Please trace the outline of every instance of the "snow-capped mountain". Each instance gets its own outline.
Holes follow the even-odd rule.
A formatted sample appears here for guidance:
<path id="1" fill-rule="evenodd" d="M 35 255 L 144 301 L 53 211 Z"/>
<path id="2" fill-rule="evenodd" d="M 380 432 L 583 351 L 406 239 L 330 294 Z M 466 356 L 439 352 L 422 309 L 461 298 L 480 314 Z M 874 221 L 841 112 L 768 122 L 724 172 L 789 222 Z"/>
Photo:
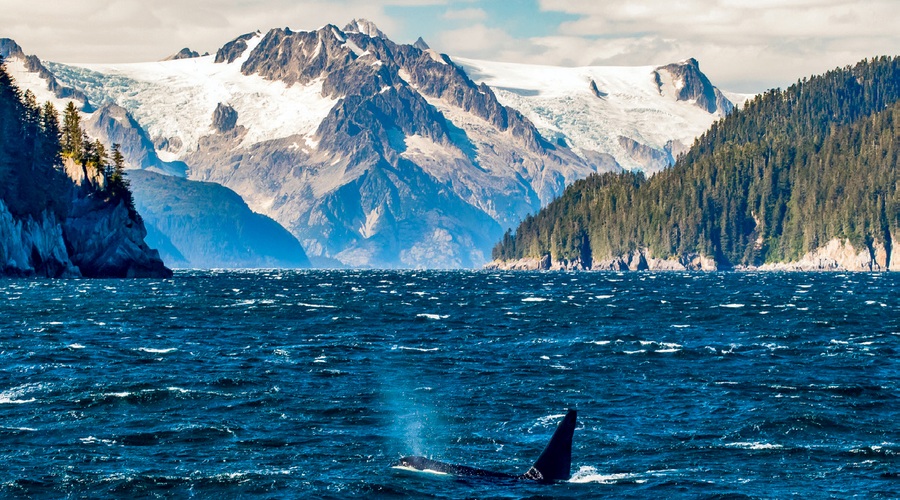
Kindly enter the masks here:
<path id="1" fill-rule="evenodd" d="M 239 193 L 254 211 L 271 216 L 299 238 L 314 264 L 395 267 L 470 267 L 484 264 L 501 233 L 560 194 L 566 185 L 593 172 L 635 167 L 655 172 L 733 105 L 689 62 L 657 68 L 544 68 L 464 60 L 460 63 L 429 48 L 421 38 L 413 45 L 395 44 L 369 21 L 355 20 L 342 29 L 330 24 L 314 31 L 275 30 L 245 34 L 222 47 L 214 56 L 176 58 L 160 62 L 116 65 L 46 64 L 56 79 L 86 96 L 85 107 L 102 106 L 88 120 L 100 130 L 132 137 L 137 147 L 127 155 L 132 165 L 219 183 Z"/>
<path id="2" fill-rule="evenodd" d="M 749 96 L 734 94 L 727 95 L 712 85 L 699 68 L 699 63 L 694 59 L 657 67 L 584 67 L 572 68 L 495 62 L 460 58 L 456 58 L 473 80 L 485 83 L 493 89 L 501 103 L 519 110 L 535 124 L 544 137 L 567 144 L 578 154 L 586 159 L 595 158 L 597 154 L 612 156 L 622 168 L 654 173 L 673 164 L 676 156 L 687 148 L 716 121 L 744 103 Z"/>

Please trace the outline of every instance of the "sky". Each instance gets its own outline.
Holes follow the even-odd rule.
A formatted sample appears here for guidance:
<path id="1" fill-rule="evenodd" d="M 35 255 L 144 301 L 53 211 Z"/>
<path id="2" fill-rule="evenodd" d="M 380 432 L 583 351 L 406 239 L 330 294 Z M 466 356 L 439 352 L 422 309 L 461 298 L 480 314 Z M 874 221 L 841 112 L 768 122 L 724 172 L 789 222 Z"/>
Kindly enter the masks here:
<path id="1" fill-rule="evenodd" d="M 435 50 L 454 56 L 514 62 L 568 66 L 611 65 L 664 65 L 694 56 L 715 85 L 730 91 L 751 93 L 787 86 L 801 78 L 878 55 L 900 55 L 900 0 L 403 0 L 66 0 L 0 0 L 0 37 L 14 38 L 28 54 L 35 54 L 44 60 L 60 62 L 137 62 L 159 60 L 187 46 L 202 53 L 215 50 L 242 33 L 279 27 L 308 31 L 330 23 L 342 27 L 354 18 L 372 19 L 394 42 L 411 43 L 421 35 Z"/>

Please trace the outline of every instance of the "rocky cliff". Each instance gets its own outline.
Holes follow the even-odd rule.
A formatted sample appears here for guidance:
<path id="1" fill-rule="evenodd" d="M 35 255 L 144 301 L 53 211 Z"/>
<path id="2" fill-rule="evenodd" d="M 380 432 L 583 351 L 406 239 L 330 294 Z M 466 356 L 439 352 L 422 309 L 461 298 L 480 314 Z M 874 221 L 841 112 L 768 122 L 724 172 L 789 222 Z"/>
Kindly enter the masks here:
<path id="1" fill-rule="evenodd" d="M 777 271 L 900 271 L 900 256 L 882 242 L 877 241 L 857 247 L 847 240 L 834 238 L 824 246 L 806 254 L 797 262 L 770 263 L 760 266 L 758 270 Z"/>
<path id="2" fill-rule="evenodd" d="M 677 101 L 685 101 L 693 103 L 698 107 L 712 114 L 719 113 L 723 115 L 731 112 L 734 108 L 734 104 L 717 88 L 711 82 L 700 70 L 698 60 L 691 58 L 682 62 L 659 67 L 653 72 L 658 91 L 662 95 L 669 95 Z"/>
<path id="3" fill-rule="evenodd" d="M 65 214 L 61 216 L 48 209 L 38 215 L 16 216 L 9 211 L 5 202 L 0 201 L 0 274 L 10 276 L 120 278 L 171 278 L 172 272 L 165 267 L 157 252 L 149 248 L 144 241 L 146 231 L 139 216 L 122 201 L 111 202 L 99 195 L 99 179 L 88 175 L 83 168 L 67 160 L 65 170 L 72 183 L 68 190 Z"/>
<path id="4" fill-rule="evenodd" d="M 562 260 L 552 259 L 550 255 L 544 255 L 541 259 L 531 258 L 503 261 L 494 261 L 486 265 L 484 269 L 517 270 L 592 271 L 717 271 L 718 267 L 714 259 L 696 254 L 691 254 L 676 258 L 655 258 L 649 250 L 643 249 L 610 259 L 586 262 L 579 259 L 571 260 Z"/>
<path id="5" fill-rule="evenodd" d="M 795 262 L 768 263 L 760 266 L 737 266 L 736 271 L 839 271 L 864 272 L 900 271 L 900 255 L 882 242 L 877 241 L 857 248 L 847 240 L 835 238 L 829 241 L 826 245 L 808 253 Z M 587 263 L 576 260 L 571 261 L 551 259 L 550 255 L 546 255 L 539 259 L 531 258 L 503 261 L 494 261 L 486 265 L 485 269 L 516 270 L 596 270 L 601 271 L 684 270 L 715 271 L 719 269 L 714 259 L 694 254 L 685 255 L 677 259 L 663 259 L 653 258 L 650 252 L 645 249 L 611 259 Z"/>
<path id="6" fill-rule="evenodd" d="M 69 257 L 61 223 L 52 212 L 48 211 L 37 217 L 17 217 L 12 214 L 4 201 L 0 199 L 0 276 L 78 277 L 82 274 Z"/>

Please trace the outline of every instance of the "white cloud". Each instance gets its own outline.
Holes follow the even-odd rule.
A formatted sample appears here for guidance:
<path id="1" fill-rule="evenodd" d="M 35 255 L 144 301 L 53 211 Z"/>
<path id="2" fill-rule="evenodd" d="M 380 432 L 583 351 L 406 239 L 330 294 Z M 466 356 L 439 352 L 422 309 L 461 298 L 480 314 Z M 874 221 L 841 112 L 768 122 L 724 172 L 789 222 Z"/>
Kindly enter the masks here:
<path id="1" fill-rule="evenodd" d="M 0 0 L 0 36 L 15 39 L 29 53 L 36 53 L 43 59 L 66 62 L 120 62 L 158 60 L 186 46 L 199 51 L 213 51 L 234 37 L 248 32 L 286 26 L 296 29 L 314 29 L 329 23 L 342 24 L 359 17 L 370 18 L 389 34 L 399 23 L 385 14 L 385 6 L 444 5 L 449 0 L 395 0 L 376 2 L 365 0 L 269 0 L 263 1 L 229 0 L 225 1 L 207 0 L 157 0 L 150 2 L 143 0 L 83 0 L 61 3 L 45 1 Z"/>
<path id="2" fill-rule="evenodd" d="M 593 64 L 615 62 L 638 64 L 660 63 L 695 56 L 716 84 L 746 91 L 759 91 L 768 86 L 785 85 L 805 76 L 855 62 L 869 56 L 900 53 L 900 30 L 896 30 L 896 21 L 900 16 L 900 2 L 892 0 L 690 0 L 675 2 L 664 0 L 631 0 L 626 3 L 590 0 L 540 0 L 541 9 L 577 15 L 578 19 L 561 24 L 558 36 L 533 41 L 541 50 L 521 55 L 522 59 L 544 62 L 559 58 L 567 58 L 574 64 Z"/>
<path id="3" fill-rule="evenodd" d="M 556 26 L 543 25 L 545 35 L 517 39 L 502 29 L 504 19 L 495 19 L 479 6 L 495 0 L 190 0 L 115 0 L 70 0 L 63 5 L 51 0 L 0 0 L 0 36 L 16 39 L 26 51 L 47 60 L 67 62 L 116 62 L 158 60 L 186 46 L 202 52 L 215 50 L 234 37 L 247 32 L 287 26 L 297 30 L 314 29 L 328 23 L 342 24 L 358 17 L 369 18 L 392 37 L 423 35 L 437 50 L 454 55 L 511 61 L 571 65 L 614 64 L 662 64 L 695 56 L 714 83 L 733 90 L 759 91 L 771 86 L 788 84 L 799 78 L 880 54 L 900 54 L 900 31 L 896 27 L 900 14 L 900 1 L 896 0 L 607 0 L 537 0 L 542 11 L 567 13 L 573 18 Z M 537 16 L 531 24 L 541 25 L 540 13 L 515 11 L 517 3 L 509 2 L 505 16 Z"/>
<path id="4" fill-rule="evenodd" d="M 491 28 L 480 23 L 453 30 L 446 31 L 440 34 L 438 41 L 439 51 L 455 55 L 475 58 L 505 60 L 521 60 L 523 51 L 529 52 L 525 47 L 531 45 L 530 41 L 516 39 L 501 29 Z"/>
<path id="5" fill-rule="evenodd" d="M 447 20 L 472 21 L 484 21 L 488 17 L 485 10 L 478 8 L 468 8 L 464 9 L 453 9 L 446 11 L 442 17 Z"/>

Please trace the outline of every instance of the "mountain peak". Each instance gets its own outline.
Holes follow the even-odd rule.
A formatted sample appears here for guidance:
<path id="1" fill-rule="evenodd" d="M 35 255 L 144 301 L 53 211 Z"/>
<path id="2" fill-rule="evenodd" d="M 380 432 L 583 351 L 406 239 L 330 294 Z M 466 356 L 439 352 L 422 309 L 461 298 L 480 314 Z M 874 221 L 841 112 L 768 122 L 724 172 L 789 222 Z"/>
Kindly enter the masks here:
<path id="1" fill-rule="evenodd" d="M 354 32 L 363 34 L 373 38 L 382 38 L 386 39 L 387 37 L 376 25 L 375 23 L 363 18 L 353 20 L 344 27 L 342 31 L 349 33 Z"/>
<path id="2" fill-rule="evenodd" d="M 199 53 L 190 49 L 186 47 L 182 49 L 178 52 L 164 59 L 165 61 L 196 58 L 201 57 Z"/>
<path id="3" fill-rule="evenodd" d="M 22 49 L 14 40 L 7 38 L 0 38 L 0 58 L 7 58 L 12 56 L 24 59 L 25 55 Z"/>
<path id="4" fill-rule="evenodd" d="M 424 51 L 428 50 L 431 48 L 430 47 L 425 41 L 422 37 L 418 37 L 418 39 L 414 42 L 413 46 L 418 49 Z"/>
<path id="5" fill-rule="evenodd" d="M 672 95 L 677 101 L 694 101 L 698 107 L 712 113 L 729 114 L 733 109 L 734 105 L 713 85 L 705 74 L 700 69 L 699 62 L 694 58 L 689 58 L 678 62 L 658 67 L 654 72 L 654 77 L 660 94 Z"/>
<path id="6" fill-rule="evenodd" d="M 231 63 L 243 55 L 244 51 L 249 47 L 247 42 L 260 34 L 259 30 L 255 32 L 247 33 L 238 37 L 225 45 L 217 51 L 215 63 Z"/>

